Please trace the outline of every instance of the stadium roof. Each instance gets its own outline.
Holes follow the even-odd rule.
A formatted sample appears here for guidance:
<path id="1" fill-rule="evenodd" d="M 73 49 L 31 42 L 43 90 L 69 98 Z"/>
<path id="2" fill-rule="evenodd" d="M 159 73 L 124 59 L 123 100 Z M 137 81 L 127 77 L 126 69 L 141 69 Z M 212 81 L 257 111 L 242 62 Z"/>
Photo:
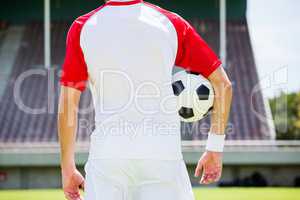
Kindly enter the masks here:
<path id="1" fill-rule="evenodd" d="M 30 21 L 39 21 L 43 20 L 44 14 L 44 0 L 27 0 L 23 1 L 15 0 L 2 0 L 0 10 L 0 20 L 3 20 L 14 23 L 22 23 Z M 174 11 L 187 18 L 216 19 L 219 17 L 219 0 L 188 0 L 190 1 L 176 0 L 169 1 L 161 0 L 148 0 L 148 2 L 155 3 L 163 7 Z M 51 4 L 51 19 L 56 21 L 67 20 L 74 20 L 78 16 L 86 13 L 94 9 L 104 2 L 100 0 L 66 0 L 60 1 L 54 0 L 50 0 Z M 247 6 L 247 0 L 227 0 L 227 17 L 232 20 L 237 20 L 245 18 Z"/>

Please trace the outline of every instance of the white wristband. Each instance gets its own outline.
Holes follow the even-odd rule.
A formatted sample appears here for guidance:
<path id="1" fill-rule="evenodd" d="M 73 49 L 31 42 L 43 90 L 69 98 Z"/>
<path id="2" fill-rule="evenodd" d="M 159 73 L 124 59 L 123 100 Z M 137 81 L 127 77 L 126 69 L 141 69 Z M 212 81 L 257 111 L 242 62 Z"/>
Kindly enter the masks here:
<path id="1" fill-rule="evenodd" d="M 225 141 L 225 136 L 227 135 L 223 134 L 218 134 L 210 133 L 209 132 L 206 146 L 206 150 L 208 151 L 217 152 L 223 152 Z"/>

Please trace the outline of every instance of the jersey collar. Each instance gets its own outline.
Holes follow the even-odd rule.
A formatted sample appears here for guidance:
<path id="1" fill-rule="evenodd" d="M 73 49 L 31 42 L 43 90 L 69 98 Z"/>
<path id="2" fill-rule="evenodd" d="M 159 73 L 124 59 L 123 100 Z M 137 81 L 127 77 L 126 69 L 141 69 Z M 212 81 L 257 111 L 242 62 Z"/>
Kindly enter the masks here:
<path id="1" fill-rule="evenodd" d="M 130 5 L 134 4 L 141 3 L 144 1 L 142 0 L 111 0 L 107 2 L 106 5 L 119 6 L 126 5 Z"/>

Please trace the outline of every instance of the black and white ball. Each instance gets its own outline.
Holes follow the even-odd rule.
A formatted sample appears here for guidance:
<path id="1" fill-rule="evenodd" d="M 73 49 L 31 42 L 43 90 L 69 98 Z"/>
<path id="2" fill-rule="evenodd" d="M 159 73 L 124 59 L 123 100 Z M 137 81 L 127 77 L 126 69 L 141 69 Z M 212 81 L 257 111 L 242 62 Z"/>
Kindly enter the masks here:
<path id="1" fill-rule="evenodd" d="M 178 112 L 180 116 L 181 121 L 186 122 L 195 122 L 200 120 L 206 116 L 213 108 L 214 96 L 214 91 L 212 86 L 210 82 L 204 77 L 202 75 L 189 72 L 183 70 L 178 72 L 173 75 L 172 87 L 174 92 L 174 95 L 177 96 L 177 106 Z"/>

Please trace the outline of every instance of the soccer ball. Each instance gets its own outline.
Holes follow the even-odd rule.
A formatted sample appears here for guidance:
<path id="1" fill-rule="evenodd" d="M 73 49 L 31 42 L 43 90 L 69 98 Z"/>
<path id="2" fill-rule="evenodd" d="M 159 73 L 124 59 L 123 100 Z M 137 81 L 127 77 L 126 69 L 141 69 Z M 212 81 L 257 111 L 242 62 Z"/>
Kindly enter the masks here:
<path id="1" fill-rule="evenodd" d="M 181 121 L 186 122 L 195 122 L 200 120 L 206 116 L 211 111 L 213 107 L 214 97 L 214 91 L 212 86 L 206 78 L 199 74 L 183 70 L 178 72 L 173 75 L 172 86 L 174 94 L 177 98 L 177 107 L 178 111 Z"/>

